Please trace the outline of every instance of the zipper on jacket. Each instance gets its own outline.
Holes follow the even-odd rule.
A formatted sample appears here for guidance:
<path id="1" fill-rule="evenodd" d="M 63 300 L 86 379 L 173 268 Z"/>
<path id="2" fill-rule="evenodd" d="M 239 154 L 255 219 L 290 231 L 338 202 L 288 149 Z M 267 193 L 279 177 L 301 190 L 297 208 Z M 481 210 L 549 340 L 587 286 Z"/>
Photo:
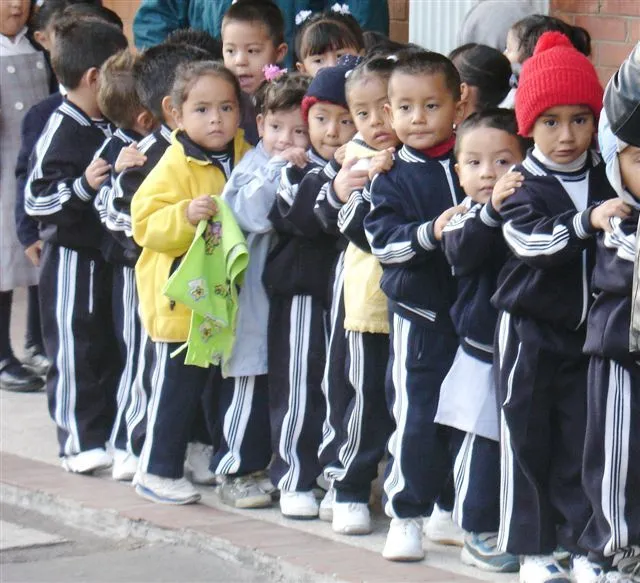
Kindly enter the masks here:
<path id="1" fill-rule="evenodd" d="M 88 306 L 89 314 L 93 314 L 94 304 L 93 294 L 94 292 L 94 283 L 95 261 L 91 259 L 89 266 L 89 299 Z"/>

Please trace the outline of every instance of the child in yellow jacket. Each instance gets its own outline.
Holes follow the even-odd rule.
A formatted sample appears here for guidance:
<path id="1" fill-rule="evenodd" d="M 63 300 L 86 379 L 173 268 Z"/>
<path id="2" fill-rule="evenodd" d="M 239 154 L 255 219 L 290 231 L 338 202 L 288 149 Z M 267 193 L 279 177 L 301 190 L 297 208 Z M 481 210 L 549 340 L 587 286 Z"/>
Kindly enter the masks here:
<path id="1" fill-rule="evenodd" d="M 133 237 L 143 250 L 136 266 L 136 276 L 143 324 L 153 344 L 155 356 L 146 440 L 142 452 L 138 472 L 134 480 L 138 494 L 152 501 L 169 504 L 195 503 L 201 496 L 184 476 L 184 458 L 198 404 L 211 389 L 212 381 L 218 370 L 185 365 L 183 352 L 172 359 L 171 354 L 187 340 L 192 312 L 185 306 L 172 301 L 163 294 L 164 286 L 193 241 L 198 223 L 211 218 L 217 213 L 216 195 L 220 194 L 234 166 L 250 148 L 240 129 L 240 86 L 232 73 L 221 65 L 210 60 L 184 64 L 177 72 L 172 94 L 173 112 L 178 129 L 173 135 L 171 145 L 137 191 L 131 205 Z M 213 228 L 204 232 L 212 237 Z"/>

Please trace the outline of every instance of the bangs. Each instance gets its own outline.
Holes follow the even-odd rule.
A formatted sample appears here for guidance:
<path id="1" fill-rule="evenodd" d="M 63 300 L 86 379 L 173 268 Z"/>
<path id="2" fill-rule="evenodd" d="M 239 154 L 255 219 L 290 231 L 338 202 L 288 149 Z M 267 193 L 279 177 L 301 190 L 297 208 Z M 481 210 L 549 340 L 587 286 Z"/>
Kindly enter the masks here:
<path id="1" fill-rule="evenodd" d="M 322 54 L 328 51 L 333 51 L 350 48 L 358 51 L 362 48 L 355 35 L 347 27 L 335 22 L 327 21 L 320 21 L 306 30 L 299 47 L 297 56 L 298 60 L 302 60 L 308 57 Z"/>

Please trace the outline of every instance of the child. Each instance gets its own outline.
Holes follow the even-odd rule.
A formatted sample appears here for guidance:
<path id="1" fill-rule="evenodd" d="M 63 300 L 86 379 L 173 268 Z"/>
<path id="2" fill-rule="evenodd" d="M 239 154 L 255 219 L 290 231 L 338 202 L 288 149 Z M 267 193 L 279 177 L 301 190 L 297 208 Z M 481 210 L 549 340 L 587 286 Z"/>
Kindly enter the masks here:
<path id="1" fill-rule="evenodd" d="M 280 70 L 274 74 L 278 77 L 264 83 L 257 93 L 258 125 L 261 139 L 256 148 L 247 153 L 234 170 L 221 196 L 230 206 L 242 230 L 246 233 L 250 257 L 248 268 L 240 294 L 235 346 L 229 365 L 230 378 L 224 380 L 221 387 L 220 404 L 222 427 L 231 426 L 235 417 L 240 419 L 234 432 L 225 432 L 230 438 L 223 437 L 222 447 L 216 452 L 212 464 L 217 474 L 228 476 L 219 488 L 220 498 L 226 503 L 237 508 L 262 507 L 271 504 L 271 498 L 259 488 L 264 484 L 249 472 L 266 468 L 271 458 L 267 374 L 268 370 L 267 337 L 269 302 L 262 280 L 265 262 L 274 239 L 273 227 L 267 216 L 274 203 L 282 168 L 289 162 L 304 167 L 307 162 L 308 133 L 301 111 L 301 103 L 309 83 L 306 77 L 284 73 Z"/>
<path id="2" fill-rule="evenodd" d="M 521 162 L 524 156 L 523 142 L 518 138 L 515 115 L 511 110 L 489 109 L 472 114 L 457 129 L 455 154 L 457 162 L 455 168 L 467 197 L 464 212 L 454 216 L 442 231 L 442 247 L 458 281 L 458 296 L 450 312 L 460 341 L 454 362 L 441 387 L 436 422 L 457 429 L 453 435 L 459 452 L 454 465 L 456 495 L 454 518 L 466 532 L 461 561 L 492 572 L 511 572 L 519 569 L 518 557 L 497 551 L 496 544 L 499 521 L 500 458 L 498 438 L 499 432 L 492 364 L 493 358 L 493 341 L 498 313 L 489 302 L 496 288 L 498 275 L 507 257 L 507 248 L 502 236 L 499 212 L 502 200 L 519 185 L 520 173 L 506 173 L 515 163 Z"/>
<path id="3" fill-rule="evenodd" d="M 16 183 L 14 172 L 18 150 L 21 123 L 27 110 L 49 94 L 49 76 L 44 54 L 38 51 L 28 40 L 26 24 L 29 18 L 30 0 L 15 1 L 3 3 L 0 13 L 0 69 L 2 73 L 2 81 L 0 89 L 0 134 L 2 141 L 0 152 L 0 255 L 0 389 L 22 392 L 39 391 L 44 384 L 40 376 L 46 374 L 48 363 L 44 357 L 38 312 L 38 267 L 29 261 L 29 256 L 37 260 L 38 237 L 29 240 L 27 256 L 18 236 L 15 219 Z M 23 364 L 16 358 L 11 347 L 10 327 L 13 298 L 13 290 L 22 287 L 29 287 L 29 296 L 25 345 L 27 356 Z"/>
<path id="4" fill-rule="evenodd" d="M 596 260 L 592 284 L 597 295 L 588 315 L 585 352 L 591 355 L 588 377 L 587 420 L 583 473 L 583 486 L 592 505 L 593 514 L 580 540 L 580 544 L 592 552 L 596 560 L 607 565 L 609 571 L 602 581 L 640 582 L 640 472 L 636 461 L 640 455 L 640 434 L 638 424 L 640 417 L 640 370 L 636 351 L 630 352 L 627 332 L 630 326 L 634 259 L 636 251 L 636 236 L 640 206 L 640 147 L 630 145 L 613 135 L 603 111 L 599 129 L 600 150 L 606 163 L 609 181 L 620 198 L 628 207 L 628 216 L 612 219 L 603 225 L 604 231 L 598 235 Z M 623 126 L 629 123 L 629 115 L 638 105 L 617 100 L 616 125 L 624 119 Z"/>
<path id="5" fill-rule="evenodd" d="M 295 47 L 296 67 L 299 72 L 314 77 L 321 68 L 336 66 L 341 56 L 348 55 L 358 56 L 364 53 L 364 43 L 363 34 L 356 20 L 349 14 L 333 11 L 311 14 L 311 12 L 303 11 L 296 16 L 296 22 L 301 21 L 301 25 L 296 34 Z"/>
<path id="6" fill-rule="evenodd" d="M 324 233 L 314 214 L 315 201 L 320 191 L 337 174 L 339 150 L 354 134 L 355 129 L 346 104 L 344 85 L 349 66 L 338 66 L 322 70 L 311 83 L 302 104 L 303 117 L 308 121 L 311 147 L 308 152 L 308 162 L 302 168 L 295 162 L 283 168 L 280 189 L 269 217 L 280 236 L 269 256 L 265 267 L 264 282 L 270 297 L 268 344 L 270 407 L 272 441 L 275 457 L 271 467 L 271 480 L 281 491 L 280 508 L 283 515 L 292 518 L 314 518 L 318 516 L 318 505 L 311 489 L 321 469 L 317 459 L 325 408 L 321 385 L 325 361 L 325 311 L 330 301 L 331 273 L 338 252 L 335 236 Z"/>
<path id="7" fill-rule="evenodd" d="M 457 337 L 448 313 L 455 296 L 455 286 L 450 269 L 435 237 L 444 225 L 436 219 L 448 208 L 463 198 L 453 167 L 454 124 L 460 121 L 463 113 L 459 74 L 450 60 L 437 53 L 411 53 L 398 61 L 389 81 L 389 103 L 385 107 L 399 140 L 404 143 L 390 171 L 375 177 L 371 185 L 371 211 L 364 222 L 373 254 L 383 263 L 381 286 L 389 300 L 391 344 L 387 393 L 397 427 L 389 440 L 390 459 L 384 486 L 387 499 L 385 510 L 392 519 L 383 554 L 388 560 L 421 560 L 424 555 L 422 544 L 422 519 L 445 486 L 452 468 L 450 432 L 434 423 L 440 386 L 453 360 L 457 347 Z"/>
<path id="8" fill-rule="evenodd" d="M 497 548 L 521 556 L 520 580 L 524 583 L 569 580 L 569 576 L 552 556 L 557 545 L 572 553 L 571 572 L 574 581 L 593 581 L 599 570 L 585 558 L 578 542 L 591 510 L 581 485 L 582 454 L 586 424 L 587 359 L 582 352 L 585 336 L 585 321 L 590 301 L 589 286 L 595 230 L 610 217 L 620 215 L 619 200 L 602 202 L 612 196 L 599 156 L 590 150 L 602 101 L 602 89 L 593 66 L 560 32 L 542 34 L 532 57 L 524 63 L 516 100 L 516 113 L 520 135 L 533 138 L 535 145 L 518 170 L 524 175 L 524 184 L 502 204 L 503 234 L 512 254 L 501 271 L 493 303 L 501 312 L 497 327 L 496 376 L 498 400 L 501 405 L 501 520 Z"/>
<path id="9" fill-rule="evenodd" d="M 172 136 L 172 143 L 135 194 L 131 206 L 133 237 L 143 249 L 135 268 L 143 325 L 154 344 L 155 356 L 152 391 L 149 407 L 147 433 L 135 481 L 137 494 L 156 502 L 170 504 L 186 504 L 198 501 L 201 496 L 184 476 L 184 461 L 191 428 L 204 392 L 208 391 L 214 369 L 184 365 L 184 354 L 171 355 L 188 337 L 191 311 L 185 306 L 171 301 L 162 294 L 165 284 L 192 242 L 196 227 L 201 220 L 210 218 L 218 211 L 213 196 L 220 194 L 233 167 L 249 149 L 239 128 L 239 108 L 240 90 L 237 80 L 229 70 L 211 60 L 180 65 L 171 95 L 172 112 L 179 129 Z"/>
<path id="10" fill-rule="evenodd" d="M 92 161 L 94 153 L 111 133 L 111 126 L 102 116 L 97 101 L 99 67 L 112 55 L 128 46 L 122 31 L 112 25 L 98 20 L 67 20 L 57 30 L 52 62 L 55 74 L 68 91 L 64 101 L 51 117 L 35 148 L 25 194 L 26 213 L 40 220 L 43 241 L 40 282 L 42 326 L 46 352 L 53 361 L 46 380 L 50 412 L 57 425 L 63 467 L 70 472 L 89 473 L 112 464 L 105 448 L 112 422 L 118 360 L 111 349 L 111 270 L 100 254 L 102 239 L 101 225 L 92 210 L 92 201 L 109 171 L 108 163 L 99 158 Z"/>

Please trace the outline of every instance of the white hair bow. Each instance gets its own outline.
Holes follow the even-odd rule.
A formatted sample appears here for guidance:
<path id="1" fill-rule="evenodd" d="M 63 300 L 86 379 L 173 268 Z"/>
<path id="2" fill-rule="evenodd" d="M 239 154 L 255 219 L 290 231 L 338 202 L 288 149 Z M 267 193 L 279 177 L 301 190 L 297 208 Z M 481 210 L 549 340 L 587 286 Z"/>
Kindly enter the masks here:
<path id="1" fill-rule="evenodd" d="M 343 15 L 350 15 L 351 13 L 348 4 L 344 3 L 340 4 L 336 2 L 335 4 L 331 6 L 331 11 L 339 13 Z"/>
<path id="2" fill-rule="evenodd" d="M 298 27 L 299 26 L 304 22 L 312 15 L 312 11 L 310 10 L 301 10 L 296 14 L 295 19 L 295 23 Z"/>

